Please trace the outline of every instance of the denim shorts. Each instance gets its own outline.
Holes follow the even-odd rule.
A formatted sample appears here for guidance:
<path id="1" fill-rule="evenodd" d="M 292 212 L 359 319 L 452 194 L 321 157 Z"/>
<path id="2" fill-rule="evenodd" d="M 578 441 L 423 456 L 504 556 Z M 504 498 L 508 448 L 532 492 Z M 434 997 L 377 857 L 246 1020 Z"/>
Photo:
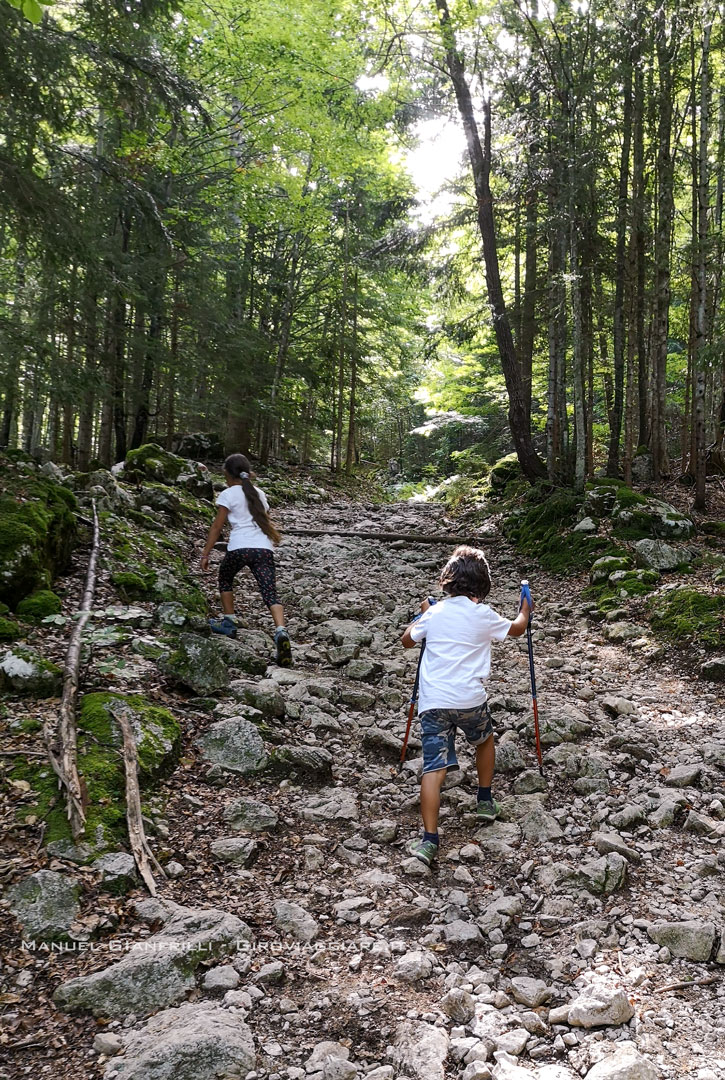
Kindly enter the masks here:
<path id="1" fill-rule="evenodd" d="M 456 729 L 460 729 L 470 745 L 477 746 L 485 742 L 493 733 L 493 727 L 487 703 L 467 710 L 449 709 L 433 709 L 425 711 L 420 715 L 423 749 L 423 774 L 444 769 L 459 769 L 455 748 Z"/>

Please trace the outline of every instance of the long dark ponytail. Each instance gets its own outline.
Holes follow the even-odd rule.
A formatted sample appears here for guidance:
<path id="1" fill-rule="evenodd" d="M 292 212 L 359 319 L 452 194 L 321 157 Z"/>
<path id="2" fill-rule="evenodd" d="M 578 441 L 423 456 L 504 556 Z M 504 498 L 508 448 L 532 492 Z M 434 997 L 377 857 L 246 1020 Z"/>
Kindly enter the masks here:
<path id="1" fill-rule="evenodd" d="M 235 453 L 228 456 L 224 462 L 224 470 L 230 477 L 241 480 L 241 486 L 246 498 L 251 515 L 254 521 L 270 540 L 275 544 L 280 543 L 281 535 L 270 518 L 252 482 L 254 475 L 249 461 L 246 456 L 240 453 Z"/>

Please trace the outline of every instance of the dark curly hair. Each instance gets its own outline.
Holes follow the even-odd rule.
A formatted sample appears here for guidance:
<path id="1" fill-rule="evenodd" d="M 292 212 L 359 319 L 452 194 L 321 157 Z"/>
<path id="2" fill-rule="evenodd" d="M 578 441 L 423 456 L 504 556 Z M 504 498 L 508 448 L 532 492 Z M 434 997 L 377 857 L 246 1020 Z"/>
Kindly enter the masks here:
<path id="1" fill-rule="evenodd" d="M 450 596 L 462 595 L 482 601 L 489 595 L 491 584 L 489 567 L 483 551 L 469 546 L 458 546 L 442 570 L 439 581 L 441 589 Z"/>

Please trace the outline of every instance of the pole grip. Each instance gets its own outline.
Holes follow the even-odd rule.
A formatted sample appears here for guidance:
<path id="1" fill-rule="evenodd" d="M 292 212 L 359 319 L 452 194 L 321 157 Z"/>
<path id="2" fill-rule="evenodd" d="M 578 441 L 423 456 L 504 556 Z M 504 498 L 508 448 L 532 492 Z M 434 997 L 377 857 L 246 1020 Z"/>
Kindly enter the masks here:
<path id="1" fill-rule="evenodd" d="M 528 580 L 525 579 L 521 581 L 520 611 L 523 604 L 524 598 L 529 603 L 530 612 L 533 608 L 533 602 L 530 588 Z"/>

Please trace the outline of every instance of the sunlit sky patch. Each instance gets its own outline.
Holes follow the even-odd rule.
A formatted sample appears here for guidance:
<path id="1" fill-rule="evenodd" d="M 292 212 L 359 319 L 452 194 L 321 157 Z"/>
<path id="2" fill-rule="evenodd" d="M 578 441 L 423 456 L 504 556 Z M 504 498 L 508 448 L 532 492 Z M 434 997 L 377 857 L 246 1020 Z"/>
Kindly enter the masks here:
<path id="1" fill-rule="evenodd" d="M 461 160 L 466 148 L 465 137 L 459 124 L 442 117 L 419 121 L 415 129 L 418 144 L 404 156 L 404 162 L 410 172 L 418 192 L 419 207 L 415 213 L 416 218 L 423 224 L 430 224 L 436 217 L 446 214 L 453 207 L 455 199 L 452 192 L 440 190 L 459 174 Z"/>

